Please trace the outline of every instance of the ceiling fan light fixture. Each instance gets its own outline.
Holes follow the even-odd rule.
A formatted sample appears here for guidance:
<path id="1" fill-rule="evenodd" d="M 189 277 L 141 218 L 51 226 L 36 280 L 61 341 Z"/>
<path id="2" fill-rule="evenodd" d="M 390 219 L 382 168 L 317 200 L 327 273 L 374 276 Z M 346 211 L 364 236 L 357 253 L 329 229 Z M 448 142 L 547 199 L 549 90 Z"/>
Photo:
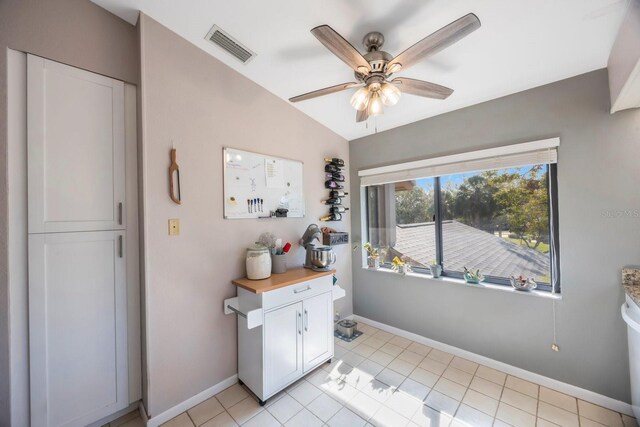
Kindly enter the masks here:
<path id="1" fill-rule="evenodd" d="M 380 90 L 381 86 L 381 83 L 378 81 L 374 81 L 368 84 L 368 86 L 369 90 L 374 92 Z"/>
<path id="2" fill-rule="evenodd" d="M 367 106 L 367 110 L 368 116 L 377 116 L 383 114 L 383 103 L 379 94 L 379 92 L 372 92 Z"/>
<path id="3" fill-rule="evenodd" d="M 364 87 L 357 90 L 351 98 L 350 103 L 356 110 L 361 111 L 367 108 L 368 99 L 369 95 L 369 91 L 367 87 Z"/>
<path id="4" fill-rule="evenodd" d="M 388 106 L 392 106 L 396 104 L 399 100 L 401 96 L 401 92 L 396 86 L 392 84 L 387 82 L 382 85 L 380 91 L 380 95 L 383 103 Z"/>

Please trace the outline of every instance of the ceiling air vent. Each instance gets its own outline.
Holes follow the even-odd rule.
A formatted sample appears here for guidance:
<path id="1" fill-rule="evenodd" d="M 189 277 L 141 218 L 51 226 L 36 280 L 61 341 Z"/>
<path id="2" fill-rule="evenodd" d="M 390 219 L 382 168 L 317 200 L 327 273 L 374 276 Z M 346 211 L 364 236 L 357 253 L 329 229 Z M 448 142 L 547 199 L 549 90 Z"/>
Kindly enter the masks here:
<path id="1" fill-rule="evenodd" d="M 252 60 L 257 55 L 230 36 L 218 26 L 214 25 L 206 36 L 205 38 L 214 44 L 220 47 L 245 64 Z"/>

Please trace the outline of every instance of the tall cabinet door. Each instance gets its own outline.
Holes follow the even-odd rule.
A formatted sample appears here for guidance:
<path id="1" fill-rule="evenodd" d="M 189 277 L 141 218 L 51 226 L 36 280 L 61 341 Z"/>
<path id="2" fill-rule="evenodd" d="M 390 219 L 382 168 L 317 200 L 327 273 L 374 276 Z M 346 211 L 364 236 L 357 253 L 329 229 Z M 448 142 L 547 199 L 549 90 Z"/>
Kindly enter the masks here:
<path id="1" fill-rule="evenodd" d="M 333 353 L 333 326 L 332 321 L 333 301 L 331 292 L 327 292 L 310 298 L 303 301 L 303 361 L 304 373 L 330 357 Z"/>
<path id="2" fill-rule="evenodd" d="M 29 238 L 29 304 L 31 423 L 34 427 L 49 426 L 84 426 L 128 406 L 127 337 L 126 311 L 126 294 L 125 263 L 122 231 L 101 231 L 99 232 L 31 234 Z"/>
<path id="3" fill-rule="evenodd" d="M 28 102 L 28 198 L 29 208 L 28 228 L 31 233 L 124 229 L 125 175 L 124 92 L 124 84 L 119 81 L 28 54 L 27 64 Z"/>
<path id="4" fill-rule="evenodd" d="M 266 313 L 264 317 L 264 372 L 266 383 L 267 395 L 277 390 L 298 378 L 302 375 L 302 303 L 298 302 Z"/>

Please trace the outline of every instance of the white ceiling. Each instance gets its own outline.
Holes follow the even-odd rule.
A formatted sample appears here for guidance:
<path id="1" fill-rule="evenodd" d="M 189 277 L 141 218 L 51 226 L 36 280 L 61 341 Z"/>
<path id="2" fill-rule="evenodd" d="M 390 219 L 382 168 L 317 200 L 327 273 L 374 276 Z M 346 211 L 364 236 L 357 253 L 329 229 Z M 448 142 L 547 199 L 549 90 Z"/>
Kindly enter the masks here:
<path id="1" fill-rule="evenodd" d="M 348 102 L 354 89 L 292 105 L 349 140 L 398 126 L 594 70 L 606 67 L 608 57 L 629 0 L 383 0 L 245 0 L 223 1 L 199 0 L 91 0 L 134 25 L 140 10 L 247 77 L 283 99 L 328 86 L 353 81 L 353 72 L 314 38 L 309 29 L 327 23 L 363 52 L 361 39 L 369 31 L 381 31 L 386 39 L 383 49 L 395 55 L 437 29 L 470 12 L 475 13 L 483 23 L 481 28 L 451 47 L 396 75 L 426 80 L 453 88 L 455 92 L 445 102 L 404 94 L 396 106 L 387 108 L 383 116 L 369 119 L 369 123 L 355 123 L 355 111 Z M 214 23 L 259 55 L 246 66 L 203 38 Z"/>

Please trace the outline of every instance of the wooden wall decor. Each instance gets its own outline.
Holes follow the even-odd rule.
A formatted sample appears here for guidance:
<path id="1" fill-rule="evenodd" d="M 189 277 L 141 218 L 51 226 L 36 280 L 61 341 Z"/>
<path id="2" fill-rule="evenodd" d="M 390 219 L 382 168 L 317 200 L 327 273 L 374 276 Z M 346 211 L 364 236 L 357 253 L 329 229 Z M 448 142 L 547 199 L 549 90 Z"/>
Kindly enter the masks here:
<path id="1" fill-rule="evenodd" d="M 177 152 L 175 148 L 172 148 L 170 152 L 170 157 L 171 163 L 169 167 L 168 173 L 169 179 L 169 194 L 172 201 L 179 205 L 181 204 L 180 176 L 179 167 L 177 163 Z"/>

